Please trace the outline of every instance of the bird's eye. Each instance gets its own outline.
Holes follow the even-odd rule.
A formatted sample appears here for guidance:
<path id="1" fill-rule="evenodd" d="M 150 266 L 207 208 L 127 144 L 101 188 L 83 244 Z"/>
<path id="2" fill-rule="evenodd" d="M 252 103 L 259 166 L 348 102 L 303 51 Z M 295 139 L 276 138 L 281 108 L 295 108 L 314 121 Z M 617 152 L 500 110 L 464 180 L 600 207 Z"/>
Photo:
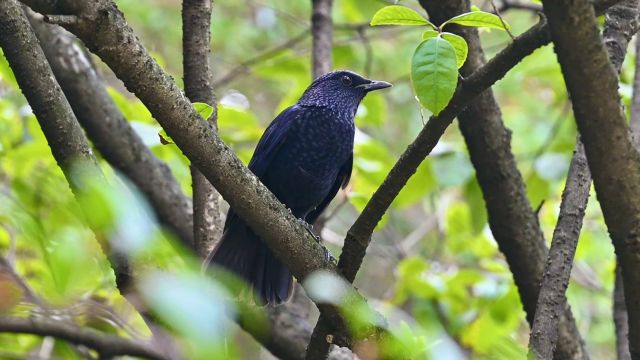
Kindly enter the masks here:
<path id="1" fill-rule="evenodd" d="M 346 75 L 342 77 L 342 83 L 346 86 L 351 86 L 352 84 L 352 79 L 348 76 Z"/>

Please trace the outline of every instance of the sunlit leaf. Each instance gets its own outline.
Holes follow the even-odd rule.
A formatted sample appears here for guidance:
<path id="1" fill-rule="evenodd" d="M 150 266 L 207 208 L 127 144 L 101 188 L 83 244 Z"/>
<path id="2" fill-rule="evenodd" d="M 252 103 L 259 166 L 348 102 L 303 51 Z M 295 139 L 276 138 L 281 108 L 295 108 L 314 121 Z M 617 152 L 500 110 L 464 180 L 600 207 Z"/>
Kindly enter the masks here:
<path id="1" fill-rule="evenodd" d="M 465 39 L 458 35 L 451 33 L 445 32 L 440 35 L 446 40 L 454 47 L 456 55 L 457 67 L 460 68 L 463 66 L 466 60 L 468 52 L 468 47 Z"/>
<path id="2" fill-rule="evenodd" d="M 431 30 L 427 30 L 423 33 L 422 38 L 423 40 L 427 40 L 438 36 L 440 34 L 438 31 L 430 29 Z"/>
<path id="3" fill-rule="evenodd" d="M 436 28 L 433 24 L 418 13 L 412 9 L 404 6 L 395 5 L 391 5 L 382 8 L 375 13 L 370 23 L 371 26 L 386 25 L 427 25 Z"/>
<path id="4" fill-rule="evenodd" d="M 199 114 L 203 119 L 207 120 L 213 114 L 214 110 L 214 108 L 208 104 L 200 102 L 194 102 L 192 104 L 194 108 Z"/>
<path id="5" fill-rule="evenodd" d="M 449 42 L 439 37 L 434 37 L 421 43 L 417 48 L 412 59 L 411 76 L 414 89 L 421 104 L 426 108 L 436 115 L 447 105 L 454 93 L 456 88 L 458 75 L 455 49 Z"/>
<path id="6" fill-rule="evenodd" d="M 497 15 L 486 12 L 480 11 L 472 11 L 472 12 L 461 14 L 450 19 L 443 23 L 439 28 L 444 28 L 447 24 L 451 24 L 453 23 L 465 26 L 475 27 L 479 27 L 492 28 L 503 30 L 509 30 L 510 26 L 505 21 L 500 19 Z"/>

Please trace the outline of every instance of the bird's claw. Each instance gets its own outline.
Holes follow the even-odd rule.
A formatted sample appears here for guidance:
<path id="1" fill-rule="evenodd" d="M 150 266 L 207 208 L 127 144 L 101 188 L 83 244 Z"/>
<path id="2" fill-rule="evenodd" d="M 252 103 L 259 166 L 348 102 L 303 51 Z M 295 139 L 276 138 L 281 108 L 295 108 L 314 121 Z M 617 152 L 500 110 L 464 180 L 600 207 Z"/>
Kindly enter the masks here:
<path id="1" fill-rule="evenodd" d="M 309 234 L 310 233 L 319 244 L 322 245 L 322 241 L 320 237 L 321 236 L 319 236 L 313 232 L 313 225 L 308 223 L 302 219 L 298 219 Z M 336 260 L 330 252 L 326 247 L 322 246 L 322 248 L 324 252 L 325 261 L 331 262 L 335 262 Z"/>

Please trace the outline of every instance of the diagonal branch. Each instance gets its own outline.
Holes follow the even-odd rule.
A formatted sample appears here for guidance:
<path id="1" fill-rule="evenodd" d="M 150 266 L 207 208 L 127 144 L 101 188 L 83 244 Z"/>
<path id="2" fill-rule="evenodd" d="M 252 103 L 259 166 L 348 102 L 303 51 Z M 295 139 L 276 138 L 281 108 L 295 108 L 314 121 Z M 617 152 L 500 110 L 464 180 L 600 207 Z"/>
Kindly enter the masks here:
<path id="1" fill-rule="evenodd" d="M 90 138 L 107 161 L 130 179 L 143 192 L 155 211 L 161 223 L 173 230 L 185 246 L 190 247 L 193 237 L 192 227 L 191 206 L 189 199 L 185 197 L 168 167 L 149 151 L 119 111 L 104 89 L 103 81 L 99 73 L 88 60 L 85 50 L 72 35 L 57 26 L 45 24 L 41 20 L 29 18 L 57 79 L 78 119 Z M 278 308 L 267 309 L 271 323 L 270 335 L 265 337 L 262 331 L 250 326 L 244 329 L 277 357 L 287 360 L 304 359 L 305 349 L 311 334 L 311 326 L 306 318 L 299 314 L 300 310 L 288 303 Z"/>
<path id="2" fill-rule="evenodd" d="M 550 36 L 546 22 L 542 20 L 537 24 L 519 36 L 493 58 L 462 81 L 449 104 L 438 116 L 432 116 L 413 142 L 409 145 L 365 207 L 348 232 L 338 266 L 348 280 L 353 281 L 361 264 L 375 227 L 408 180 L 415 172 L 418 166 L 429 154 L 446 129 L 460 112 L 465 109 L 468 103 L 503 77 L 512 68 L 538 48 L 550 43 Z M 601 0 L 594 4 L 595 10 L 599 13 L 621 0 Z"/>
<path id="3" fill-rule="evenodd" d="M 64 21 L 64 25 L 79 38 L 110 67 L 132 92 L 138 96 L 183 152 L 202 172 L 230 204 L 271 248 L 277 257 L 285 263 L 298 280 L 303 280 L 312 273 L 319 270 L 337 271 L 335 264 L 325 258 L 325 250 L 306 229 L 255 177 L 220 139 L 212 125 L 202 119 L 170 78 L 149 55 L 126 22 L 122 14 L 111 0 L 88 2 L 76 0 L 64 0 L 57 3 L 66 14 L 75 14 L 77 20 L 73 22 Z M 329 316 L 333 324 L 340 324 L 343 319 L 335 307 L 319 304 L 320 310 Z M 378 336 L 383 329 L 373 325 L 364 330 L 362 336 Z M 362 296 L 356 295 L 350 301 L 363 302 Z M 358 293 L 352 288 L 353 294 Z"/>
<path id="4" fill-rule="evenodd" d="M 525 57 L 532 53 L 536 49 L 550 43 L 550 38 L 546 22 L 542 21 L 518 37 L 492 59 L 463 80 L 447 107 L 437 116 L 432 116 L 414 141 L 409 145 L 365 207 L 363 211 L 349 230 L 345 239 L 344 245 L 338 266 L 347 280 L 353 282 L 363 260 L 373 232 L 378 223 L 393 201 L 420 164 L 429 154 L 453 119 L 464 110 L 469 103 L 485 90 L 489 88 Z M 604 10 L 614 2 L 609 0 L 595 2 L 594 7 L 600 12 Z M 321 333 L 317 325 L 315 336 L 320 339 L 324 339 L 330 330 L 327 325 L 320 323 L 325 330 Z"/>
<path id="5" fill-rule="evenodd" d="M 0 317 L 0 332 L 7 332 L 29 334 L 44 336 L 52 336 L 75 344 L 87 346 L 99 353 L 101 359 L 107 359 L 116 356 L 132 356 L 150 359 L 164 360 L 168 358 L 158 350 L 148 344 L 104 333 L 90 329 L 82 328 L 62 322 L 45 318 L 28 318 Z"/>

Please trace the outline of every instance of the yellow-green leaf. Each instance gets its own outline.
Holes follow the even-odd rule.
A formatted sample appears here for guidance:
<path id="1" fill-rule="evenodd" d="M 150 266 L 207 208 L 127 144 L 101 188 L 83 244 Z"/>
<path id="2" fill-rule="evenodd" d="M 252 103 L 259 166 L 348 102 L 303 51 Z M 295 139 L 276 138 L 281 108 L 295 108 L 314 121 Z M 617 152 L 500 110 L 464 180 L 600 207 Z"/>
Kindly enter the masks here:
<path id="1" fill-rule="evenodd" d="M 371 26 L 386 25 L 427 25 L 436 28 L 434 25 L 417 12 L 405 6 L 392 5 L 384 7 L 376 12 L 373 17 L 370 24 Z"/>
<path id="2" fill-rule="evenodd" d="M 497 15 L 486 12 L 480 11 L 473 11 L 471 12 L 462 14 L 454 17 L 448 20 L 439 27 L 442 28 L 446 25 L 453 23 L 465 26 L 476 27 L 480 27 L 493 28 L 503 30 L 509 30 L 510 26 L 504 20 L 504 26 L 502 21 Z"/>
<path id="3" fill-rule="evenodd" d="M 439 36 L 440 33 L 438 31 L 434 30 L 427 30 L 423 33 L 422 38 L 424 40 L 426 40 Z"/>
<path id="4" fill-rule="evenodd" d="M 445 32 L 440 35 L 453 46 L 455 50 L 456 55 L 457 67 L 458 68 L 462 67 L 466 60 L 468 52 L 468 47 L 465 39 L 458 35 L 451 33 Z"/>
<path id="5" fill-rule="evenodd" d="M 194 102 L 192 104 L 194 108 L 200 115 L 203 119 L 207 120 L 212 115 L 214 110 L 213 107 L 208 104 L 200 102 Z"/>

